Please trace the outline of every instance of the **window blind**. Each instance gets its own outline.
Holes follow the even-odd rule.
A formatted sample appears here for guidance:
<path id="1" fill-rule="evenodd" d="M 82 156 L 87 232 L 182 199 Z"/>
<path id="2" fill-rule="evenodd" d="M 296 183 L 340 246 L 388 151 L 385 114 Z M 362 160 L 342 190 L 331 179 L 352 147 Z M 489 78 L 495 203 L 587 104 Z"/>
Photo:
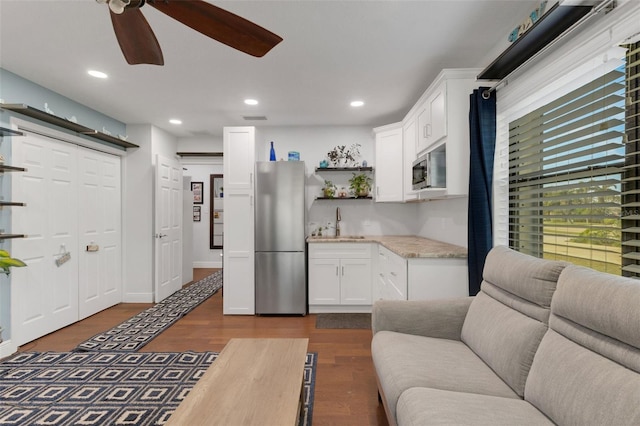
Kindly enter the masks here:
<path id="1" fill-rule="evenodd" d="M 543 258 L 564 260 L 612 273 L 620 274 L 621 243 L 620 216 L 622 174 L 625 166 L 625 69 L 616 69 L 565 95 L 511 122 L 509 128 L 509 245 L 519 251 Z M 640 213 L 636 235 L 640 251 Z M 640 170 L 636 182 L 640 183 Z M 640 201 L 640 184 L 638 190 Z"/>
<path id="2" fill-rule="evenodd" d="M 626 156 L 625 161 L 622 200 L 622 276 L 640 277 L 640 42 L 627 46 L 625 79 L 626 83 Z"/>

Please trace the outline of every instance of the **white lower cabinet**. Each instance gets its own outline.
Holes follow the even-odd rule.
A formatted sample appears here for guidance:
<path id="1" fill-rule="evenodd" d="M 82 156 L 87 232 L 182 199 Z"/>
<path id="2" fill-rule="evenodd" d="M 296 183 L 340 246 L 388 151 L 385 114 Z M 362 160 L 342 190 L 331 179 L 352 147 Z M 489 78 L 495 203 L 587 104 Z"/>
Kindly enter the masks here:
<path id="1" fill-rule="evenodd" d="M 408 260 L 407 300 L 414 300 L 437 299 L 464 297 L 469 297 L 468 282 L 468 270 L 466 258 L 412 258 Z"/>
<path id="2" fill-rule="evenodd" d="M 378 243 L 309 243 L 308 252 L 309 313 L 346 312 L 370 312 L 374 300 L 418 300 L 468 297 L 468 271 L 466 258 L 441 257 L 425 258 L 404 258 Z"/>
<path id="3" fill-rule="evenodd" d="M 381 245 L 378 245 L 378 260 L 377 265 L 378 269 L 377 288 L 377 299 L 392 300 L 407 300 L 407 260 L 389 250 Z"/>
<path id="4" fill-rule="evenodd" d="M 371 258 L 372 244 L 366 243 L 311 243 L 308 250 L 309 284 L 309 313 L 338 312 L 369 312 L 372 304 L 372 273 Z"/>
<path id="5" fill-rule="evenodd" d="M 377 277 L 375 282 L 374 299 L 391 300 L 418 300 L 468 297 L 468 285 L 467 258 L 404 258 L 394 253 L 381 245 L 378 245 Z"/>

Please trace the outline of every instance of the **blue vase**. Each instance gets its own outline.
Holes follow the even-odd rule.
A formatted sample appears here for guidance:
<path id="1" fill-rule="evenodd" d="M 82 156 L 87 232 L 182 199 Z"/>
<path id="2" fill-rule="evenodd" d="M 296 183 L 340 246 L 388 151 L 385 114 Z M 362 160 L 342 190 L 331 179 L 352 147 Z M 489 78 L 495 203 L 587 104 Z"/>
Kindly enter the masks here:
<path id="1" fill-rule="evenodd" d="M 274 143 L 275 142 L 271 141 L 270 154 L 270 161 L 276 161 L 276 156 L 274 148 Z"/>

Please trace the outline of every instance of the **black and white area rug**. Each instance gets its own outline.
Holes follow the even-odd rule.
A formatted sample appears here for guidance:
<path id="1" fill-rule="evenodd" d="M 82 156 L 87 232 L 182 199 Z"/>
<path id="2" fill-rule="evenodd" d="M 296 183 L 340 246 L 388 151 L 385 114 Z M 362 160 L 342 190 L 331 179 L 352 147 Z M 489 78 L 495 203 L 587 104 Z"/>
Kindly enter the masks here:
<path id="1" fill-rule="evenodd" d="M 0 425 L 50 425 L 54 426 L 71 425 L 163 425 L 219 354 L 214 352 L 192 353 L 65 352 L 61 353 L 48 352 L 42 353 L 21 353 L 0 363 Z M 311 426 L 317 353 L 308 353 L 304 374 L 304 405 L 301 413 L 299 426 Z"/>
<path id="2" fill-rule="evenodd" d="M 76 347 L 75 351 L 84 351 L 135 352 L 145 345 L 189 312 L 213 295 L 223 286 L 223 275 L 221 270 L 176 292 L 162 301 L 109 330 L 98 334 L 83 342 Z"/>

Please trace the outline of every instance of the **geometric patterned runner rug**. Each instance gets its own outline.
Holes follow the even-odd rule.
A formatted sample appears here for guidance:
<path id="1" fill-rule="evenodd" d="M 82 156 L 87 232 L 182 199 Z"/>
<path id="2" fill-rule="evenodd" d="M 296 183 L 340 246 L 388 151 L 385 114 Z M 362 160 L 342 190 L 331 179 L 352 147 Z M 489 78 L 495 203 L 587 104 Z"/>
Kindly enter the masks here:
<path id="1" fill-rule="evenodd" d="M 74 351 L 89 351 L 134 352 L 141 348 L 185 315 L 214 294 L 222 287 L 223 274 L 221 270 L 197 282 L 176 292 L 162 301 L 109 330 L 96 335 L 77 346 Z"/>
<path id="2" fill-rule="evenodd" d="M 0 425 L 51 425 L 55 426 L 80 425 L 163 425 L 209 366 L 219 355 L 214 352 L 157 353 L 95 352 L 24 352 L 0 363 Z M 300 425 L 311 426 L 317 353 L 309 353 L 305 364 L 304 385 L 304 405 L 300 418 Z"/>

